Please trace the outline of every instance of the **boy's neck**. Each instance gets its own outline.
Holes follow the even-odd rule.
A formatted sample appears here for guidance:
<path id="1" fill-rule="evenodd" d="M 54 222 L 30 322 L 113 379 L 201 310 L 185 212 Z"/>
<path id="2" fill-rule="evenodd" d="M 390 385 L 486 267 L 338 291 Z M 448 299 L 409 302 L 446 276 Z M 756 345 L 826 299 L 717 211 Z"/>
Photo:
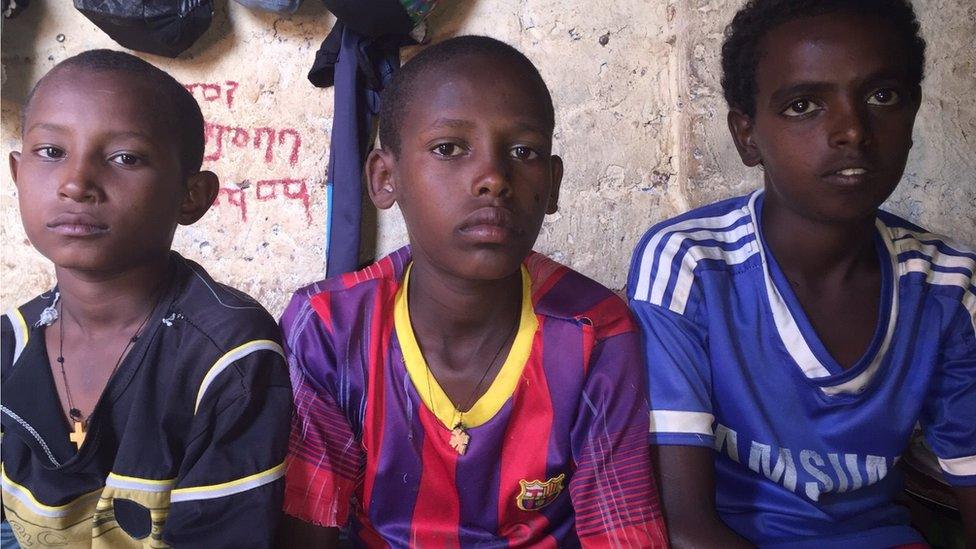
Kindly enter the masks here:
<path id="1" fill-rule="evenodd" d="M 155 260 L 121 272 L 106 273 L 82 271 L 55 267 L 60 295 L 62 320 L 69 320 L 69 324 L 77 324 L 85 333 L 121 330 L 143 321 L 157 298 L 170 274 L 169 258 L 168 254 Z"/>
<path id="2" fill-rule="evenodd" d="M 519 271 L 501 280 L 472 280 L 455 277 L 424 262 L 415 260 L 411 267 L 409 285 L 409 305 L 411 322 L 420 339 L 442 341 L 446 346 L 455 341 L 472 338 L 482 338 L 487 330 L 509 333 L 513 322 L 517 322 L 521 305 L 522 279 Z"/>
<path id="3" fill-rule="evenodd" d="M 775 198 L 771 193 L 767 193 L 761 216 L 763 236 L 781 269 L 791 278 L 799 277 L 814 284 L 827 279 L 847 278 L 864 269 L 876 269 L 877 259 L 873 240 L 876 231 L 874 217 L 845 223 L 828 222 L 809 219 L 776 202 Z"/>

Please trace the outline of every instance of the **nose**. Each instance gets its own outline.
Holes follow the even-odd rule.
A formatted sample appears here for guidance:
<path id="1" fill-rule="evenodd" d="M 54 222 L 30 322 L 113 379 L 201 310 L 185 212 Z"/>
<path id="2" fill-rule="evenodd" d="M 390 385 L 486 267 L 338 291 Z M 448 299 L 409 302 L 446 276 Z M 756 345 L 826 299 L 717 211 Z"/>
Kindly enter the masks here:
<path id="1" fill-rule="evenodd" d="M 869 144 L 872 138 L 868 111 L 864 102 L 850 101 L 835 107 L 831 116 L 830 143 L 831 147 L 852 147 L 859 148 Z"/>
<path id="2" fill-rule="evenodd" d="M 61 181 L 58 187 L 58 197 L 77 202 L 99 202 L 103 196 L 96 182 L 96 171 L 90 160 L 76 156 L 66 163 Z"/>
<path id="3" fill-rule="evenodd" d="M 487 154 L 478 167 L 479 170 L 474 182 L 473 191 L 476 196 L 507 197 L 511 194 L 511 167 L 505 154 L 498 152 Z"/>

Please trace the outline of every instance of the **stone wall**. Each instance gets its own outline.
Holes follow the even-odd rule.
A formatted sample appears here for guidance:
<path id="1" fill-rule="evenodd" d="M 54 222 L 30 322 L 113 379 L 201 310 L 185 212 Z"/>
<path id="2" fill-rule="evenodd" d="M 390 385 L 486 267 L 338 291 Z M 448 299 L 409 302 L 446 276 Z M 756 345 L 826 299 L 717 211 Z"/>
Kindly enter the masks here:
<path id="1" fill-rule="evenodd" d="M 625 284 L 631 249 L 648 225 L 698 205 L 747 192 L 760 184 L 759 173 L 742 167 L 728 137 L 719 81 L 719 50 L 723 29 L 742 0 L 617 0 L 592 4 L 567 0 L 443 0 L 429 22 L 433 41 L 464 33 L 487 34 L 514 44 L 536 62 L 553 92 L 557 115 L 555 151 L 564 158 L 566 169 L 559 213 L 547 219 L 536 248 L 619 291 Z M 292 289 L 323 276 L 326 202 L 325 180 L 332 115 L 332 91 L 314 88 L 304 78 L 317 48 L 335 21 L 317 0 L 309 0 L 290 18 L 248 10 L 229 0 L 218 0 L 213 26 L 199 42 L 177 60 L 142 55 L 188 85 L 200 102 L 208 125 L 207 168 L 217 172 L 222 182 L 218 201 L 200 223 L 178 230 L 175 249 L 205 265 L 214 276 L 255 296 L 277 315 Z M 976 242 L 976 5 L 970 0 L 915 0 L 929 48 L 923 100 L 905 178 L 887 207 L 936 232 L 948 233 L 969 244 Z M 2 154 L 19 149 L 19 109 L 30 86 L 55 63 L 86 48 L 118 46 L 64 1 L 35 0 L 19 18 L 2 22 Z M 28 243 L 18 218 L 16 190 L 6 172 L 0 185 L 1 305 L 6 309 L 53 284 L 53 268 Z M 367 215 L 365 235 L 375 239 L 375 253 L 383 254 L 406 242 L 404 226 L 395 210 Z"/>

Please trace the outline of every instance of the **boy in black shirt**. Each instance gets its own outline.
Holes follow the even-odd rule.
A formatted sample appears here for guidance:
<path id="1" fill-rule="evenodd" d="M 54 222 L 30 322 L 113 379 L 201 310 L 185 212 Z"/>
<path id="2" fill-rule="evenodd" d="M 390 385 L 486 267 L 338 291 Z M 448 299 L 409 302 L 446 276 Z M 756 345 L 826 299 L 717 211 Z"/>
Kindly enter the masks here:
<path id="1" fill-rule="evenodd" d="M 168 74 L 129 54 L 95 49 L 59 63 L 37 84 L 23 107 L 23 150 L 9 156 L 24 226 L 33 245 L 55 265 L 57 287 L 2 316 L 2 481 L 4 514 L 22 545 L 113 546 L 268 546 L 281 506 L 283 464 L 291 403 L 289 383 L 274 319 L 252 298 L 214 282 L 200 266 L 169 250 L 177 224 L 190 225 L 202 217 L 215 198 L 219 182 L 214 174 L 200 170 L 204 144 L 202 115 L 191 95 Z"/>

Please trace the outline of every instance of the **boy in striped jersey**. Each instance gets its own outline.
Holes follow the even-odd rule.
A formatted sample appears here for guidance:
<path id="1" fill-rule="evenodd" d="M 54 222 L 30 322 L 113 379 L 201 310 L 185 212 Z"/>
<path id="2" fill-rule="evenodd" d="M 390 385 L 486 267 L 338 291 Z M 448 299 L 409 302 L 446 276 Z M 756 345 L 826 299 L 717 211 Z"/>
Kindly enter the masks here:
<path id="1" fill-rule="evenodd" d="M 753 0 L 734 17 L 723 48 L 723 85 L 730 108 L 729 127 L 743 163 L 764 169 L 764 190 L 701 208 L 651 228 L 635 250 L 629 282 L 630 302 L 642 328 L 650 377 L 651 435 L 663 479 L 662 496 L 675 545 L 801 547 L 887 547 L 920 542 L 905 510 L 892 501 L 901 487 L 895 466 L 918 422 L 957 497 L 970 544 L 976 540 L 976 253 L 879 209 L 902 177 L 920 98 L 924 48 L 912 7 L 904 0 Z"/>
<path id="2" fill-rule="evenodd" d="M 204 147 L 203 118 L 194 98 L 168 74 L 127 53 L 95 49 L 63 61 L 40 80 L 23 106 L 23 151 L 10 154 L 24 228 L 34 247 L 54 263 L 58 286 L 2 316 L 2 494 L 4 515 L 22 547 L 270 547 L 280 511 L 291 392 L 276 325 L 268 313 L 248 296 L 213 281 L 200 266 L 169 250 L 177 224 L 191 225 L 206 213 L 217 192 L 216 175 L 200 170 Z"/>
<path id="3" fill-rule="evenodd" d="M 487 547 L 664 546 L 666 541 L 649 462 L 646 401 L 638 335 L 624 303 L 609 290 L 571 270 L 531 251 L 546 213 L 555 212 L 563 165 L 551 152 L 554 118 L 550 92 L 532 63 L 514 48 L 487 37 L 460 37 L 423 50 L 400 70 L 385 93 L 380 132 L 383 147 L 367 159 L 370 196 L 380 209 L 400 205 L 411 243 L 364 270 L 320 282 L 298 291 L 281 319 L 297 404 L 287 464 L 283 547 L 335 546 L 339 528 L 348 526 L 353 543 L 373 547 Z"/>

